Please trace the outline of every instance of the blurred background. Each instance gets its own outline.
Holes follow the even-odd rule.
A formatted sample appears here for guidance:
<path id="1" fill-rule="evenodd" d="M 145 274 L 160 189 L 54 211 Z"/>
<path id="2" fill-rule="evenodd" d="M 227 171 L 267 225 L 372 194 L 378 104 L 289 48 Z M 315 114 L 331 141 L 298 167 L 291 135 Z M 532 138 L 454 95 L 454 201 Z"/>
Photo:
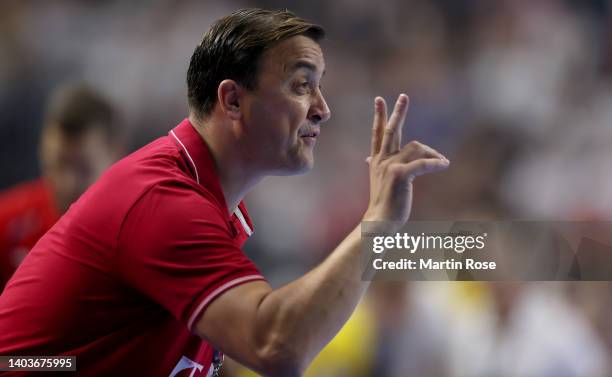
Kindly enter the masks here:
<path id="1" fill-rule="evenodd" d="M 382 95 L 390 105 L 401 91 L 410 94 L 411 104 L 403 136 L 405 142 L 414 138 L 443 152 L 452 162 L 449 171 L 416 180 L 413 220 L 610 220 L 612 211 L 612 2 L 603 0 L 566 1 L 544 0 L 452 0 L 222 1 L 2 1 L 0 11 L 0 189 L 6 192 L 38 179 L 44 171 L 40 158 L 42 128 L 47 118 L 48 103 L 57 87 L 68 81 L 84 81 L 108 101 L 117 115 L 112 119 L 119 132 L 107 154 L 122 156 L 165 134 L 187 115 L 185 75 L 191 53 L 212 21 L 242 7 L 288 8 L 302 17 L 323 25 L 328 35 L 323 45 L 327 68 L 322 88 L 333 114 L 317 142 L 315 170 L 304 176 L 266 179 L 246 198 L 256 229 L 245 250 L 275 287 L 291 281 L 321 261 L 359 221 L 368 199 L 367 164 L 374 96 Z M 537 377 L 612 376 L 612 284 L 607 282 L 503 283 L 376 283 L 338 337 L 325 349 L 308 372 L 308 376 Z M 228 362 L 224 376 L 251 376 L 249 372 Z M 0 231 L 16 228 L 7 219 Z M 0 252 L 9 253 L 9 243 Z"/>

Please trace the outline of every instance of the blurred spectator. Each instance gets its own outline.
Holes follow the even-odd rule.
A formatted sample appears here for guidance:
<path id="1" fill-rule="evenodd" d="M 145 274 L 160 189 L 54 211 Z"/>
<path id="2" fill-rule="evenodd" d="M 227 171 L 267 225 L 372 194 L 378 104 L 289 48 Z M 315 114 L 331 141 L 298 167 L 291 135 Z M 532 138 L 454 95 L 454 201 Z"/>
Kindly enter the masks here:
<path id="1" fill-rule="evenodd" d="M 118 157 L 116 120 L 114 110 L 108 101 L 92 88 L 80 83 L 69 83 L 57 89 L 50 99 L 46 111 L 40 142 L 40 160 L 42 175 L 39 179 L 17 185 L 0 194 L 0 288 L 1 290 L 26 254 L 39 239 L 102 172 Z"/>
<path id="2" fill-rule="evenodd" d="M 408 376 L 431 377 L 440 377 L 447 376 L 449 366 L 445 359 L 447 342 L 444 318 L 439 309 L 429 304 L 432 300 L 431 291 L 425 286 L 429 283 L 413 282 L 381 281 L 373 283 L 368 293 L 366 302 L 374 313 L 377 333 L 377 341 L 374 367 L 371 376 L 384 377 L 403 377 Z"/>
<path id="3" fill-rule="evenodd" d="M 446 305 L 449 320 L 447 332 L 449 351 L 450 376 L 463 377 L 587 377 L 606 376 L 609 366 L 604 345 L 579 311 L 572 307 L 563 294 L 563 284 L 530 284 L 514 283 L 475 284 L 456 286 L 464 289 L 472 287 L 472 295 L 480 298 L 464 302 L 449 300 L 450 306 Z M 459 298 L 462 293 L 455 291 Z M 471 301 L 473 305 L 465 305 Z"/>

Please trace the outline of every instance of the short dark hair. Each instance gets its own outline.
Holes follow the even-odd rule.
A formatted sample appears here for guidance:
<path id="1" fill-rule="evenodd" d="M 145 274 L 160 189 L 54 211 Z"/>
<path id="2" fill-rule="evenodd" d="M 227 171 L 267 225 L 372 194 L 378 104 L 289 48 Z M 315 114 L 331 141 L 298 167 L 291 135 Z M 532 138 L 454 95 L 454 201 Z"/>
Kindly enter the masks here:
<path id="1" fill-rule="evenodd" d="M 52 92 L 46 109 L 44 122 L 46 127 L 57 127 L 65 134 L 70 137 L 78 137 L 92 129 L 99 129 L 104 135 L 109 143 L 114 141 L 117 137 L 116 115 L 113 107 L 110 102 L 91 86 L 83 82 L 67 82 L 60 86 Z"/>
<path id="2" fill-rule="evenodd" d="M 190 110 L 200 117 L 205 117 L 211 113 L 216 102 L 218 85 L 225 79 L 230 79 L 234 80 L 249 90 L 255 89 L 257 84 L 258 61 L 264 51 L 280 41 L 299 35 L 303 35 L 317 42 L 324 38 L 325 32 L 321 26 L 306 21 L 296 16 L 288 10 L 267 10 L 255 8 L 239 10 L 227 16 L 216 21 L 204 35 L 202 40 L 196 48 L 191 58 L 187 74 L 188 99 Z"/>

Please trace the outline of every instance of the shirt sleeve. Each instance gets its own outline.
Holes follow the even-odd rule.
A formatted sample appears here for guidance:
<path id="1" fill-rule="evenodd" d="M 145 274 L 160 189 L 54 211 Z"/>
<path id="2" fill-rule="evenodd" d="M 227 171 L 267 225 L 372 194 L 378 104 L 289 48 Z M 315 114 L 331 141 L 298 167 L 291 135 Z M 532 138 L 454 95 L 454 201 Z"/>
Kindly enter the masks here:
<path id="1" fill-rule="evenodd" d="M 166 184 L 155 186 L 143 195 L 127 214 L 119 235 L 117 253 L 119 272 L 125 281 L 168 310 L 191 330 L 195 321 L 212 301 L 227 290 L 244 283 L 264 279 L 253 263 L 245 256 L 231 232 L 228 223 L 216 204 L 192 187 Z"/>

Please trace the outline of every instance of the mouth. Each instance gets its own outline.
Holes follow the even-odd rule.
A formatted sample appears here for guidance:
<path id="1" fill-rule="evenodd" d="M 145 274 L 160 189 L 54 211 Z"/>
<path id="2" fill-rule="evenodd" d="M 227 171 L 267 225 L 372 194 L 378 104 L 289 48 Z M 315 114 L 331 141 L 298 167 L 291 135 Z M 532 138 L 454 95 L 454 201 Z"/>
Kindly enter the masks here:
<path id="1" fill-rule="evenodd" d="M 299 135 L 302 138 L 316 138 L 319 136 L 320 132 L 320 130 L 316 129 L 307 129 L 305 130 L 300 132 Z"/>

